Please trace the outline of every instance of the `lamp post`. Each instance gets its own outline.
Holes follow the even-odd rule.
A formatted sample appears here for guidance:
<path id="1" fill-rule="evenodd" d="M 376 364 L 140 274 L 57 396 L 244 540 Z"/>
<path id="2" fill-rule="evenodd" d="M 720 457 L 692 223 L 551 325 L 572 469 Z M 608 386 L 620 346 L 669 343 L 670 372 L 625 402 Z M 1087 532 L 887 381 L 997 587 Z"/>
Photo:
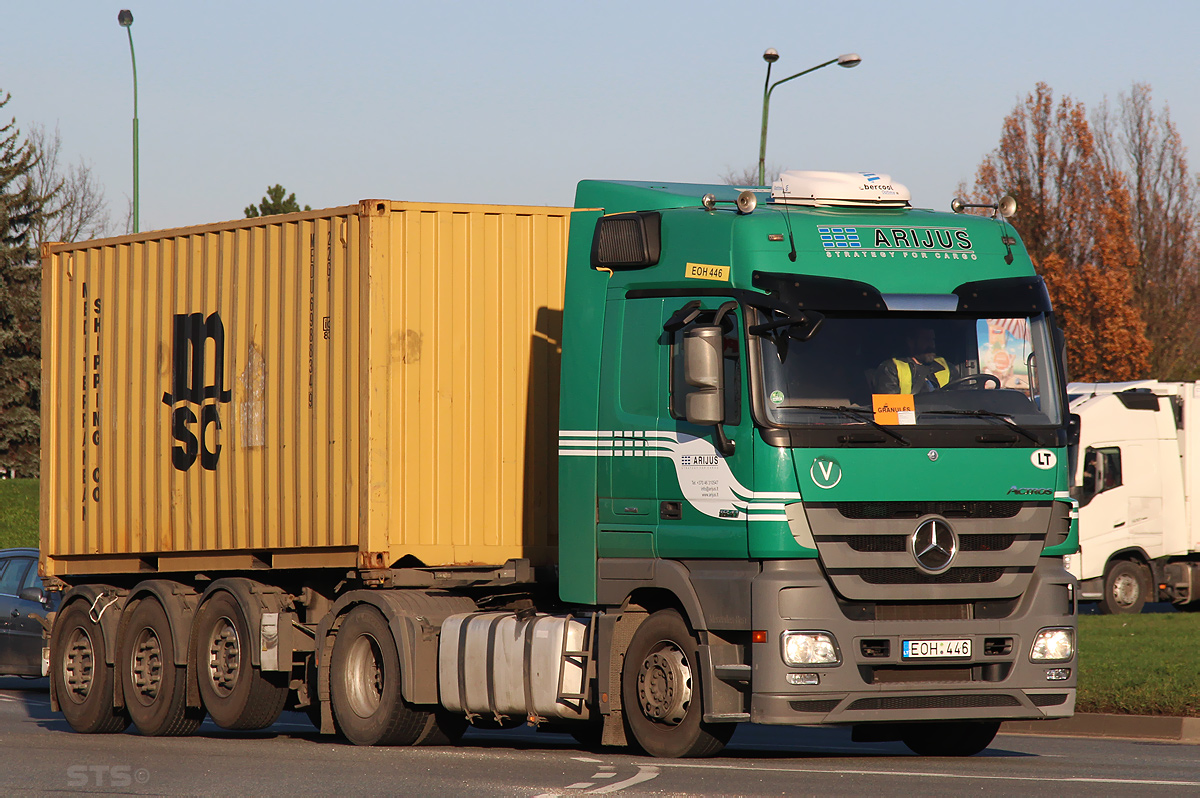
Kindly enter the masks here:
<path id="1" fill-rule="evenodd" d="M 126 29 L 128 35 L 133 73 L 134 97 L 134 109 L 132 135 L 133 151 L 133 212 L 132 225 L 134 234 L 139 232 L 139 159 L 137 82 L 136 61 L 131 29 L 133 22 L 133 16 L 130 10 L 124 9 L 119 11 L 118 18 L 119 24 Z"/>
<path id="2" fill-rule="evenodd" d="M 770 82 L 771 65 L 779 59 L 779 53 L 773 48 L 769 48 L 762 55 L 767 64 L 767 71 L 764 86 L 762 121 L 758 167 L 758 181 L 761 186 L 765 183 L 765 159 L 769 102 L 771 93 L 778 85 L 835 63 L 846 68 L 853 68 L 862 62 L 859 55 L 855 53 L 844 54 L 775 82 Z"/>

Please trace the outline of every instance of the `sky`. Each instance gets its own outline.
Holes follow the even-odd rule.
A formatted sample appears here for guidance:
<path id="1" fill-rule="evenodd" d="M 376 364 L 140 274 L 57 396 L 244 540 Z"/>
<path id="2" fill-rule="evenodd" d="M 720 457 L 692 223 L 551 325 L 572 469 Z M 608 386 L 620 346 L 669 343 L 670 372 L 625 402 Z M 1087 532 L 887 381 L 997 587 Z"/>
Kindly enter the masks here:
<path id="1" fill-rule="evenodd" d="M 9 0 L 0 45 L 0 91 L 13 95 L 0 117 L 60 132 L 64 159 L 87 163 L 105 191 L 114 219 L 124 220 L 132 190 L 133 82 L 128 37 L 116 14 L 128 2 L 137 61 L 142 231 L 234 219 L 278 182 L 314 208 L 343 206 L 365 199 L 571 206 L 580 179 L 611 179 L 709 183 L 757 165 L 766 47 L 779 51 L 774 80 L 852 51 L 863 59 L 853 70 L 830 66 L 779 86 L 771 97 L 767 161 L 782 168 L 877 172 L 909 187 L 915 206 L 947 209 L 961 182 L 971 183 L 981 158 L 996 147 L 1004 116 L 1041 81 L 1093 108 L 1143 82 L 1152 86 L 1156 106 L 1166 105 L 1200 169 L 1199 2 L 1180 0 L 1141 3 L 1083 0 L 758 2 L 422 2 L 180 2 L 68 0 Z"/>

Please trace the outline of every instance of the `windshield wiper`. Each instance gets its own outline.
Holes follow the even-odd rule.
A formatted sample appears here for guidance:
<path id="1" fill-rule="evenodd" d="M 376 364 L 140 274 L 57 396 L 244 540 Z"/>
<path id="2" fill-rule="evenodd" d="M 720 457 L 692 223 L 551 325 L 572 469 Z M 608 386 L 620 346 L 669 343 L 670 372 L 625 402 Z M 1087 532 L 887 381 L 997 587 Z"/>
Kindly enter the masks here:
<path id="1" fill-rule="evenodd" d="M 910 445 L 909 441 L 898 433 L 877 422 L 873 419 L 873 411 L 866 408 L 851 406 L 807 405 L 789 406 L 787 410 L 818 410 L 837 413 L 862 421 L 874 427 L 895 439 L 904 445 Z"/>
<path id="2" fill-rule="evenodd" d="M 1034 434 L 1012 421 L 1010 417 L 993 411 L 979 409 L 981 410 L 930 410 L 920 411 L 920 414 L 947 415 L 967 416 L 1000 420 L 1007 426 L 1035 443 L 1040 442 Z"/>

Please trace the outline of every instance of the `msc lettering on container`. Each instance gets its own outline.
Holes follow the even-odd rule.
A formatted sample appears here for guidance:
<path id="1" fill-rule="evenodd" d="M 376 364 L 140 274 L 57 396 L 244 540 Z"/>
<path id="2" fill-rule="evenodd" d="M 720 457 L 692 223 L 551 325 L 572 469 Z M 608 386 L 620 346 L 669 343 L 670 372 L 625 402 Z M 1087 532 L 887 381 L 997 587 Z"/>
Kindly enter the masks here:
<path id="1" fill-rule="evenodd" d="M 225 328 L 218 312 L 205 317 L 202 313 L 173 315 L 172 383 L 170 392 L 163 392 L 162 403 L 172 408 L 171 431 L 176 444 L 172 446 L 171 459 L 176 470 L 187 471 L 199 458 L 201 467 L 211 472 L 216 469 L 222 447 L 215 434 L 222 429 L 218 405 L 231 402 L 231 390 L 224 388 Z M 205 383 L 207 343 L 211 339 L 214 358 L 211 382 Z"/>

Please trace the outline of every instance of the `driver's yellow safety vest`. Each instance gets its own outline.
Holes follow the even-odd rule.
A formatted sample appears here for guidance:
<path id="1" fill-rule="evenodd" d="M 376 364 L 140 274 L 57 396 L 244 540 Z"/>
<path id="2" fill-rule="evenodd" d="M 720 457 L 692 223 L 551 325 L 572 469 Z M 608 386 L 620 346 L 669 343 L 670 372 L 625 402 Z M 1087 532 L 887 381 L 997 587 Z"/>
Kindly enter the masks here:
<path id="1" fill-rule="evenodd" d="M 899 393 L 904 394 L 914 394 L 911 364 L 907 360 L 893 359 L 896 366 L 899 383 Z M 934 373 L 934 377 L 939 387 L 943 387 L 950 381 L 950 371 L 947 361 L 943 358 L 937 357 L 933 360 L 942 367 Z"/>

